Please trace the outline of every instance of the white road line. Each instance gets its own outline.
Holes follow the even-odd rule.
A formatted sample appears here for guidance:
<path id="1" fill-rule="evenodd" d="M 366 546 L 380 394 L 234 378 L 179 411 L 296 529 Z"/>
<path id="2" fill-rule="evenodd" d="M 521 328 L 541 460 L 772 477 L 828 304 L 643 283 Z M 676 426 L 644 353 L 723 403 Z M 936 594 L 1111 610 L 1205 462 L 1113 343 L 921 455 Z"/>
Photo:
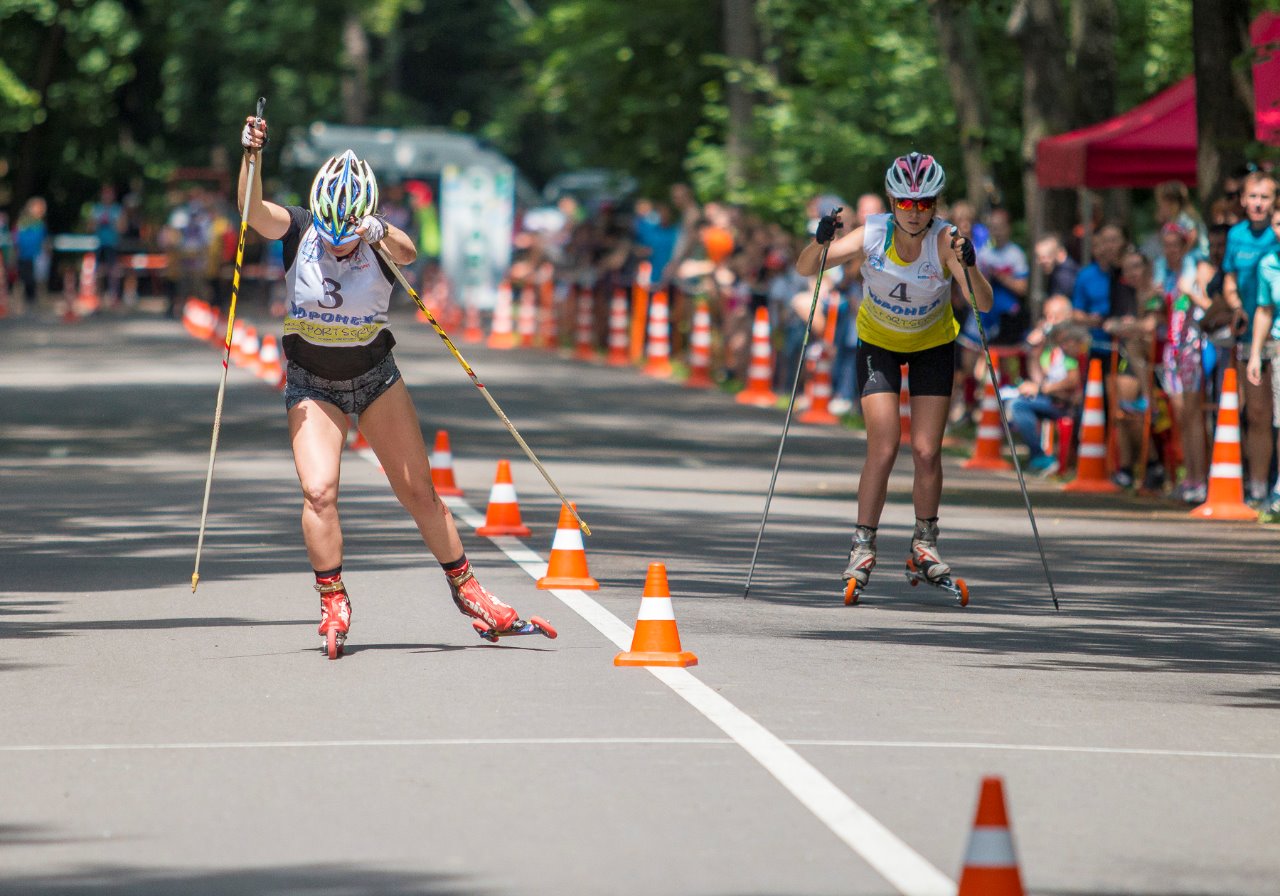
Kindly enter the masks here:
<path id="1" fill-rule="evenodd" d="M 735 741 L 825 825 L 904 896 L 955 896 L 956 884 L 871 816 L 791 747 L 683 668 L 646 667 L 650 672 Z M 582 591 L 553 589 L 551 593 L 621 649 L 629 649 L 633 630 Z M 546 561 L 514 537 L 492 537 L 491 542 L 536 580 L 546 573 Z M 485 519 L 461 499 L 445 498 L 456 517 L 470 527 L 482 526 Z"/>
<path id="2" fill-rule="evenodd" d="M 641 737 L 604 737 L 584 736 L 551 738 L 447 738 L 309 741 L 177 742 L 0 745 L 0 753 L 47 753 L 59 752 L 278 749 L 489 746 L 604 746 L 614 745 L 725 746 L 739 743 L 731 738 Z M 1010 752 L 1020 751 L 1175 758 L 1280 761 L 1280 753 L 1249 753 L 1235 752 L 1015 744 L 991 744 L 971 742 L 921 742 L 854 740 L 784 740 L 788 747 L 826 747 L 872 749 L 923 749 Z"/>

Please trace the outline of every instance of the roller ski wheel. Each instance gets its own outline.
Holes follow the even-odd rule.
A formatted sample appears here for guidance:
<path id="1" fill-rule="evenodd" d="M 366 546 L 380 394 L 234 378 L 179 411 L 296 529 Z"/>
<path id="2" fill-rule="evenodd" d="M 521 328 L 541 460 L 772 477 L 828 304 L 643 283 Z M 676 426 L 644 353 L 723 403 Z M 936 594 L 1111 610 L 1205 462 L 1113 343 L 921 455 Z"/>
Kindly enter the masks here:
<path id="1" fill-rule="evenodd" d="M 950 576 L 944 576 L 932 581 L 921 569 L 916 566 L 913 559 L 907 559 L 906 564 L 905 576 L 913 588 L 922 581 L 928 584 L 951 593 L 957 600 L 959 606 L 966 607 L 969 601 L 969 592 L 964 578 L 954 578 Z"/>
<path id="2" fill-rule="evenodd" d="M 528 621 L 517 619 L 514 625 L 509 629 L 500 631 L 490 627 L 484 621 L 477 619 L 472 620 L 472 626 L 482 639 L 496 644 L 501 638 L 539 634 L 554 640 L 558 635 L 556 629 L 546 620 L 532 615 Z"/>
<path id="3" fill-rule="evenodd" d="M 843 597 L 845 606 L 853 606 L 858 604 L 861 594 L 865 586 L 860 585 L 856 579 L 850 579 L 845 585 Z"/>
<path id="4" fill-rule="evenodd" d="M 325 641 L 323 649 L 326 656 L 331 660 L 335 660 L 341 657 L 344 651 L 345 636 L 335 628 L 330 628 L 325 635 Z"/>

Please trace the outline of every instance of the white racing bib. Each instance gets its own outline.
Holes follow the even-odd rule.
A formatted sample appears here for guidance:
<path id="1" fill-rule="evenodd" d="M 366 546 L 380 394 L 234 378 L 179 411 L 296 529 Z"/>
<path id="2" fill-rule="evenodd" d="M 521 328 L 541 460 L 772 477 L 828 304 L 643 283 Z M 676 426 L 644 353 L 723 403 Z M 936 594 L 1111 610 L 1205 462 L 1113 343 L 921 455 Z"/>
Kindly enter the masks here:
<path id="1" fill-rule="evenodd" d="M 387 323 L 390 298 L 394 286 L 380 266 L 374 249 L 362 241 L 350 255 L 339 259 L 325 250 L 313 226 L 308 226 L 302 235 L 293 262 L 286 272 L 285 279 L 288 308 L 284 329 L 285 335 L 298 335 L 307 342 L 322 346 L 358 346 L 370 344 Z"/>

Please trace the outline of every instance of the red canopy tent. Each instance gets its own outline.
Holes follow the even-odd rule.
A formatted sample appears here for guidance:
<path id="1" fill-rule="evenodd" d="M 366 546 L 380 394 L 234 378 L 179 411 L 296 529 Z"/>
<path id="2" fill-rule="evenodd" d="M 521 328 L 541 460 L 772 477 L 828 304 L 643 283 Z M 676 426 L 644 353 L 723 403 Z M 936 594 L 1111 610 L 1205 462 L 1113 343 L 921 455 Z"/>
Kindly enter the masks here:
<path id="1" fill-rule="evenodd" d="M 1188 77 L 1124 114 L 1088 127 L 1042 139 L 1037 146 L 1036 174 L 1040 188 L 1075 188 L 1152 187 L 1166 180 L 1177 180 L 1192 186 L 1196 184 L 1197 140 L 1196 91 L 1194 77 Z M 1256 136 L 1259 141 L 1280 144 L 1280 52 L 1275 48 L 1280 41 L 1280 14 L 1270 13 L 1258 17 L 1251 29 L 1251 41 L 1258 54 L 1254 67 Z"/>

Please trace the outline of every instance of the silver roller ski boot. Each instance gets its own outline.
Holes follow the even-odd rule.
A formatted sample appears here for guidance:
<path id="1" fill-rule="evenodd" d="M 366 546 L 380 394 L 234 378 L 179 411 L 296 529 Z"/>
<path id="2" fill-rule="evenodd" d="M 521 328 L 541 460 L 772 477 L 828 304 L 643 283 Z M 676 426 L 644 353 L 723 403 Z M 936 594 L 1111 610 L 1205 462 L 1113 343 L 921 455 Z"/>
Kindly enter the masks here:
<path id="1" fill-rule="evenodd" d="M 953 578 L 951 567 L 941 559 L 937 545 L 939 530 L 936 518 L 926 520 L 917 518 L 915 526 L 910 554 L 906 562 L 905 576 L 913 587 L 922 581 L 951 593 L 962 607 L 967 605 L 969 597 L 967 586 L 962 578 Z"/>
<path id="2" fill-rule="evenodd" d="M 842 575 L 844 583 L 844 602 L 847 607 L 857 603 L 862 591 L 866 588 L 870 575 L 876 564 L 876 529 L 859 525 L 854 531 L 848 564 Z"/>

